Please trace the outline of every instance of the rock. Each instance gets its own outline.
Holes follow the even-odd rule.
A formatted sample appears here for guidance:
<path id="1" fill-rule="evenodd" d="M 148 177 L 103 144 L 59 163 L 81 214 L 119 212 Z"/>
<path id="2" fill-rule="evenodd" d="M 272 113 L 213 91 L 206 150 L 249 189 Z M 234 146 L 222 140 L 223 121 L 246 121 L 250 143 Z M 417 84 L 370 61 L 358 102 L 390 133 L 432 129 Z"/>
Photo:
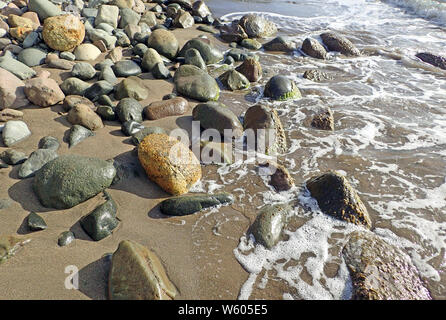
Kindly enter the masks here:
<path id="1" fill-rule="evenodd" d="M 18 120 L 11 120 L 5 123 L 2 133 L 3 143 L 8 147 L 16 144 L 24 140 L 29 137 L 31 133 L 27 126 L 25 122 Z"/>
<path id="2" fill-rule="evenodd" d="M 147 46 L 156 50 L 160 54 L 172 60 L 176 57 L 178 53 L 179 47 L 178 41 L 173 33 L 167 30 L 157 29 L 152 32 L 147 43 Z"/>
<path id="3" fill-rule="evenodd" d="M 84 61 L 95 60 L 100 56 L 101 52 L 97 47 L 92 44 L 88 43 L 84 43 L 76 47 L 74 53 L 76 57 L 76 60 L 82 60 Z"/>
<path id="4" fill-rule="evenodd" d="M 174 78 L 175 87 L 177 92 L 187 97 L 201 101 L 214 101 L 218 100 L 220 94 L 220 90 L 218 85 L 214 78 L 210 76 L 205 72 L 199 68 L 195 66 L 189 65 L 181 65 L 175 73 Z"/>
<path id="5" fill-rule="evenodd" d="M 42 33 L 43 39 L 50 48 L 60 51 L 70 51 L 83 42 L 85 35 L 85 29 L 84 25 L 79 18 L 70 14 L 62 15 L 46 18 L 44 22 Z"/>
<path id="6" fill-rule="evenodd" d="M 0 264 L 4 263 L 7 260 L 12 257 L 26 244 L 32 240 L 29 239 L 16 237 L 14 236 L 0 236 Z"/>
<path id="7" fill-rule="evenodd" d="M 156 50 L 152 48 L 149 48 L 149 49 L 145 51 L 142 61 L 141 66 L 142 64 L 143 69 L 150 72 L 156 64 L 164 62 Z"/>
<path id="8" fill-rule="evenodd" d="M 251 38 L 266 38 L 271 36 L 277 33 L 277 28 L 275 24 L 265 19 L 258 15 L 254 14 L 247 14 L 240 19 L 239 24 L 245 31 L 247 35 Z"/>
<path id="9" fill-rule="evenodd" d="M 0 159 L 0 169 L 8 168 L 10 166 L 4 162 L 4 161 Z"/>
<path id="10" fill-rule="evenodd" d="M 115 98 L 119 100 L 127 98 L 131 98 L 139 101 L 148 98 L 148 91 L 143 82 L 139 77 L 132 76 L 123 80 L 117 85 L 115 93 Z"/>
<path id="11" fill-rule="evenodd" d="M 155 79 L 167 79 L 171 77 L 170 71 L 167 68 L 162 62 L 158 62 L 152 69 L 151 72 Z"/>
<path id="12" fill-rule="evenodd" d="M 270 176 L 269 184 L 274 187 L 277 192 L 286 191 L 290 189 L 295 185 L 295 181 L 294 181 L 286 167 L 273 161 L 267 161 L 264 163 L 259 164 L 261 168 L 260 170 L 262 175 Z"/>
<path id="13" fill-rule="evenodd" d="M 10 120 L 21 120 L 23 117 L 23 112 L 16 110 L 7 108 L 0 111 L 0 122 L 6 122 Z"/>
<path id="14" fill-rule="evenodd" d="M 54 105 L 64 100 L 65 96 L 63 92 L 59 86 L 56 81 L 50 78 L 46 78 L 38 77 L 27 81 L 25 87 L 24 91 L 29 101 L 38 106 L 42 107 L 46 107 Z"/>
<path id="15" fill-rule="evenodd" d="M 297 49 L 296 44 L 291 41 L 291 40 L 287 38 L 282 36 L 279 36 L 264 44 L 263 47 L 266 51 L 276 51 L 291 52 Z"/>
<path id="16" fill-rule="evenodd" d="M 243 132 L 243 128 L 239 120 L 235 114 L 228 108 L 224 105 L 220 103 L 216 102 L 209 102 L 198 104 L 193 110 L 192 115 L 194 121 L 200 121 L 200 126 L 204 129 L 214 129 L 218 131 L 223 137 L 224 133 L 224 130 L 231 130 L 231 134 L 236 137 L 242 136 Z"/>
<path id="17" fill-rule="evenodd" d="M 216 35 L 219 33 L 216 31 L 214 27 L 205 25 L 201 25 L 197 27 L 197 30 L 210 33 Z"/>
<path id="18" fill-rule="evenodd" d="M 248 140 L 248 148 L 254 147 L 257 152 L 263 153 L 269 155 L 273 155 L 285 153 L 287 150 L 287 141 L 284 129 L 275 109 L 262 105 L 256 105 L 251 107 L 246 111 L 244 119 L 244 128 L 245 132 L 248 130 L 254 130 L 252 135 L 255 139 L 255 143 Z"/>
<path id="19" fill-rule="evenodd" d="M 121 17 L 119 21 L 119 26 L 122 30 L 126 25 L 136 25 L 139 23 L 141 16 L 130 8 L 124 8 L 120 10 L 120 15 Z"/>
<path id="20" fill-rule="evenodd" d="M 108 285 L 109 291 L 109 298 L 112 300 L 170 300 L 176 298 L 177 290 L 168 277 L 164 268 L 161 262 L 154 252 L 135 242 L 129 240 L 125 240 L 120 242 L 118 249 L 113 253 Z"/>
<path id="21" fill-rule="evenodd" d="M 131 140 L 134 145 L 139 145 L 144 138 L 149 135 L 154 133 L 163 134 L 168 134 L 168 133 L 164 128 L 158 127 L 143 127 L 143 128 L 132 134 Z"/>
<path id="22" fill-rule="evenodd" d="M 326 47 L 331 51 L 336 51 L 347 56 L 359 56 L 360 52 L 348 39 L 343 36 L 336 34 L 332 32 L 328 32 L 320 35 L 321 38 Z"/>
<path id="23" fill-rule="evenodd" d="M 207 70 L 207 68 L 206 64 L 200 54 L 200 53 L 197 49 L 191 48 L 186 51 L 185 54 L 184 59 L 185 57 L 185 64 L 193 65 L 205 71 Z"/>
<path id="24" fill-rule="evenodd" d="M 68 136 L 69 148 L 73 147 L 87 138 L 95 135 L 96 134 L 92 131 L 86 128 L 81 125 L 74 125 L 70 128 Z"/>
<path id="25" fill-rule="evenodd" d="M 312 178 L 306 182 L 306 187 L 310 192 L 312 197 L 316 199 L 322 212 L 335 218 L 341 220 L 355 224 L 364 226 L 370 229 L 372 224 L 367 210 L 363 203 L 360 199 L 356 192 L 351 186 L 345 177 L 336 172 L 329 172 Z"/>
<path id="26" fill-rule="evenodd" d="M 56 151 L 48 149 L 39 149 L 33 152 L 32 152 L 28 159 L 22 164 L 19 170 L 18 174 L 19 178 L 23 179 L 26 178 L 33 177 L 37 171 L 41 169 L 45 164 L 54 159 L 58 157 Z"/>
<path id="27" fill-rule="evenodd" d="M 310 38 L 306 38 L 303 42 L 301 50 L 307 55 L 314 58 L 321 59 L 326 59 L 327 53 L 325 49 L 317 40 Z"/>
<path id="28" fill-rule="evenodd" d="M 115 85 L 118 81 L 118 80 L 112 68 L 107 66 L 106 66 L 102 68 L 99 74 L 99 80 L 104 80 L 111 84 L 111 85 Z"/>
<path id="29" fill-rule="evenodd" d="M 39 17 L 40 20 L 43 21 L 47 18 L 50 17 L 59 16 L 62 12 L 58 7 L 49 1 L 47 0 L 29 0 L 28 7 L 29 10 L 37 13 Z"/>
<path id="30" fill-rule="evenodd" d="M 312 70 L 306 70 L 303 75 L 303 77 L 309 80 L 316 82 L 320 82 L 328 80 L 332 80 L 332 77 L 326 73 L 320 70 L 314 69 L 310 69 Z"/>
<path id="31" fill-rule="evenodd" d="M 15 165 L 23 163 L 27 158 L 26 154 L 20 151 L 13 149 L 8 149 L 0 154 L 0 159 L 4 161 L 6 163 L 10 165 Z"/>
<path id="32" fill-rule="evenodd" d="M 79 95 L 69 95 L 65 97 L 64 102 L 62 106 L 65 111 L 70 111 L 75 105 L 80 104 L 84 104 L 89 106 L 92 110 L 96 110 L 96 106 L 88 99 Z"/>
<path id="33" fill-rule="evenodd" d="M 104 195 L 106 202 L 98 206 L 91 212 L 87 215 L 80 219 L 80 223 L 85 232 L 95 241 L 99 241 L 106 237 L 110 235 L 114 229 L 118 226 L 119 222 L 116 217 L 117 209 L 117 205 L 108 192 L 104 191 Z"/>
<path id="34" fill-rule="evenodd" d="M 142 16 L 140 20 L 140 23 L 145 23 L 151 28 L 155 27 L 157 24 L 157 20 L 154 12 L 149 11 L 145 11 Z"/>
<path id="35" fill-rule="evenodd" d="M 108 82 L 104 80 L 101 80 L 94 83 L 90 87 L 85 90 L 84 95 L 84 96 L 92 101 L 96 101 L 100 96 L 108 94 L 114 90 L 113 86 Z"/>
<path id="36" fill-rule="evenodd" d="M 270 249 L 276 245 L 281 239 L 282 235 L 282 231 L 286 223 L 287 214 L 291 211 L 291 207 L 286 204 L 278 204 L 274 205 L 267 205 L 262 208 L 258 214 L 254 222 L 251 226 L 249 231 L 254 237 L 256 241 L 268 249 Z"/>
<path id="37" fill-rule="evenodd" d="M 179 10 L 179 11 L 176 16 L 173 23 L 175 27 L 180 28 L 185 28 L 183 29 L 190 28 L 194 25 L 195 22 L 194 19 L 190 14 L 189 12 L 183 10 Z"/>
<path id="38" fill-rule="evenodd" d="M 32 212 L 28 215 L 27 220 L 27 225 L 29 230 L 32 231 L 38 231 L 47 229 L 47 225 L 43 218 L 34 212 Z"/>
<path id="39" fill-rule="evenodd" d="M 108 5 L 104 4 L 99 7 L 97 15 L 95 19 L 95 26 L 97 27 L 99 24 L 104 23 L 108 24 L 114 28 L 115 30 L 118 26 L 119 8 L 119 7 L 112 5 Z"/>
<path id="40" fill-rule="evenodd" d="M 105 45 L 107 49 L 113 49 L 115 46 L 117 41 L 117 37 L 109 34 L 108 32 L 100 29 L 91 29 L 87 31 L 89 39 L 95 43 L 99 43 L 99 41 L 102 41 Z M 97 50 L 101 51 L 99 48 Z M 83 59 L 81 60 L 85 60 L 87 59 Z M 93 60 L 95 59 L 90 59 Z"/>
<path id="41" fill-rule="evenodd" d="M 324 130 L 329 130 L 333 131 L 334 129 L 334 120 L 333 113 L 329 107 L 327 107 L 327 108 L 314 115 L 311 124 L 313 127 Z"/>
<path id="42" fill-rule="evenodd" d="M 212 14 L 208 7 L 204 1 L 195 1 L 192 6 L 192 11 L 193 15 L 198 16 L 202 18 L 204 18 Z"/>
<path id="43" fill-rule="evenodd" d="M 177 216 L 182 216 L 192 214 L 200 211 L 205 209 L 215 207 L 224 204 L 230 204 L 234 202 L 234 198 L 232 194 L 226 193 L 218 193 L 213 195 L 204 195 L 182 196 L 178 196 L 167 199 L 161 202 L 160 209 L 162 213 L 166 215 Z"/>
<path id="44" fill-rule="evenodd" d="M 93 66 L 89 63 L 85 62 L 79 62 L 74 65 L 72 70 L 71 71 L 71 75 L 78 78 L 82 80 L 89 80 L 95 77 L 96 75 L 96 71 Z"/>
<path id="45" fill-rule="evenodd" d="M 231 48 L 227 54 L 227 55 L 233 58 L 235 62 L 236 61 L 243 61 L 247 59 L 248 57 L 248 53 L 247 51 L 243 49 L 233 48 L 232 50 Z"/>
<path id="46" fill-rule="evenodd" d="M 110 186 L 116 173 L 116 170 L 112 163 L 100 159 L 81 156 L 79 155 L 62 155 L 48 163 L 38 171 L 34 179 L 33 188 L 43 206 L 58 209 L 67 209 L 87 200 L 101 192 Z"/>
<path id="47" fill-rule="evenodd" d="M 6 209 L 12 206 L 13 202 L 11 199 L 7 198 L 8 199 L 0 199 L 0 210 L 5 209 Z"/>
<path id="48" fill-rule="evenodd" d="M 18 40 L 19 42 L 23 42 L 26 37 L 33 31 L 33 28 L 31 27 L 26 26 L 24 27 L 18 27 L 10 28 L 9 33 L 11 37 Z"/>
<path id="49" fill-rule="evenodd" d="M 47 53 L 44 51 L 40 49 L 34 48 L 28 48 L 21 51 L 18 56 L 18 60 L 23 63 L 29 67 L 32 67 L 44 64 Z"/>
<path id="50" fill-rule="evenodd" d="M 188 109 L 188 101 L 181 97 L 177 97 L 172 99 L 154 102 L 149 105 L 150 106 L 145 107 L 143 111 L 146 118 L 150 120 L 155 120 L 170 116 L 176 116 L 184 114 Z"/>
<path id="51" fill-rule="evenodd" d="M 254 58 L 252 58 L 248 57 L 240 66 L 236 68 L 236 70 L 246 77 L 250 82 L 256 82 L 261 79 L 262 75 L 262 68 L 259 62 Z"/>
<path id="52" fill-rule="evenodd" d="M 145 170 L 150 180 L 156 182 L 162 189 L 171 194 L 177 195 L 187 193 L 190 188 L 201 178 L 201 167 L 199 161 L 186 145 L 183 144 L 176 139 L 165 134 L 158 134 L 154 133 L 145 137 L 138 147 L 138 157 L 141 164 Z"/>
<path id="53" fill-rule="evenodd" d="M 143 43 L 138 43 L 138 44 L 134 46 L 133 51 L 134 54 L 138 56 L 143 57 L 145 53 L 149 48 Z M 152 49 L 153 50 L 156 52 L 156 50 Z"/>
<path id="54" fill-rule="evenodd" d="M 179 57 L 184 57 L 187 50 L 193 48 L 199 51 L 201 56 L 207 65 L 217 63 L 223 59 L 223 54 L 218 50 L 214 48 L 209 44 L 199 38 L 195 38 L 190 40 L 186 43 L 178 54 Z"/>
<path id="55" fill-rule="evenodd" d="M 143 125 L 138 122 L 132 120 L 124 122 L 121 126 L 121 130 L 126 136 L 130 136 L 139 131 L 145 128 L 144 125 Z"/>
<path id="56" fill-rule="evenodd" d="M 426 52 L 416 53 L 416 57 L 427 63 L 439 68 L 444 69 L 446 70 L 446 58 Z"/>
<path id="57" fill-rule="evenodd" d="M 99 107 L 98 105 L 96 112 L 103 120 L 112 121 L 117 120 L 117 116 L 115 110 L 115 108 L 107 105 L 107 106 L 100 105 Z"/>
<path id="58" fill-rule="evenodd" d="M 2 56 L 4 57 L 0 57 L 0 68 L 2 68 L 10 72 L 22 80 L 28 79 L 33 77 L 37 74 L 34 70 L 27 66 L 23 63 L 8 56 Z"/>
<path id="59" fill-rule="evenodd" d="M 271 78 L 267 83 L 265 87 L 264 93 L 265 97 L 269 97 L 274 100 L 285 101 L 283 100 L 296 99 L 301 98 L 301 94 L 295 83 L 295 82 L 284 76 L 280 75 L 276 75 Z"/>
<path id="60" fill-rule="evenodd" d="M 58 238 L 58 245 L 62 247 L 62 246 L 66 246 L 73 242 L 75 239 L 74 233 L 70 231 L 65 231 L 60 234 Z"/>
<path id="61" fill-rule="evenodd" d="M 254 50 L 259 50 L 262 48 L 262 44 L 256 40 L 254 39 L 243 39 L 240 43 L 241 46 L 247 49 Z"/>
<path id="62" fill-rule="evenodd" d="M 123 60 L 116 62 L 112 67 L 112 68 L 114 72 L 117 77 L 126 77 L 139 75 L 142 71 L 138 64 L 131 60 Z"/>
<path id="63" fill-rule="evenodd" d="M 85 92 L 85 91 L 92 85 L 88 83 L 81 80 L 77 78 L 71 77 L 73 78 L 68 78 L 65 80 L 63 82 L 60 86 L 61 90 L 63 91 L 65 95 L 69 96 L 70 95 L 74 95 L 83 96 Z"/>
<path id="64" fill-rule="evenodd" d="M 6 69 L 0 68 L 0 110 L 8 108 L 13 109 L 19 108 L 28 105 L 29 103 L 24 92 L 24 82 L 22 81 L 12 73 Z M 0 115 L 0 119 L 8 119 L 8 115 L 4 113 Z"/>
<path id="65" fill-rule="evenodd" d="M 125 98 L 120 101 L 116 107 L 116 113 L 118 117 L 119 120 L 123 123 L 132 120 L 132 121 L 141 122 L 143 121 L 142 116 L 143 109 L 140 103 L 136 100 L 132 98 Z"/>
<path id="66" fill-rule="evenodd" d="M 49 68 L 52 68 L 66 70 L 71 71 L 74 65 L 74 62 L 65 60 L 63 59 L 52 59 L 47 64 Z"/>
<path id="67" fill-rule="evenodd" d="M 248 38 L 248 36 L 243 28 L 237 23 L 233 22 L 232 24 L 225 25 L 220 28 L 220 37 L 223 41 L 228 42 L 233 42 L 238 43 Z"/>
<path id="68" fill-rule="evenodd" d="M 67 119 L 70 123 L 74 125 L 78 124 L 83 126 L 93 131 L 97 130 L 104 127 L 101 118 L 87 105 L 82 104 L 78 104 L 73 106 L 68 113 Z"/>
<path id="69" fill-rule="evenodd" d="M 123 51 L 122 47 L 116 47 L 110 51 L 106 56 L 106 59 L 110 59 L 113 63 L 115 63 L 121 60 L 123 56 Z"/>
<path id="70" fill-rule="evenodd" d="M 38 43 L 39 37 L 39 33 L 34 31 L 27 34 L 22 43 L 22 47 L 25 48 L 23 49 L 32 47 Z"/>
<path id="71" fill-rule="evenodd" d="M 60 145 L 60 144 L 57 138 L 50 136 L 46 136 L 39 140 L 38 147 L 39 149 L 43 149 L 56 151 L 59 149 Z"/>
<path id="72" fill-rule="evenodd" d="M 430 293 L 421 280 L 417 269 L 412 262 L 409 256 L 400 249 L 388 243 L 376 235 L 370 232 L 359 231 L 351 234 L 348 242 L 342 250 L 342 255 L 349 270 L 352 281 L 353 290 L 352 299 L 357 300 L 431 300 Z"/>
<path id="73" fill-rule="evenodd" d="M 223 84 L 226 88 L 232 91 L 237 90 L 241 90 L 248 89 L 250 86 L 250 81 L 242 74 L 235 70 L 229 70 L 220 76 L 219 79 Z"/>

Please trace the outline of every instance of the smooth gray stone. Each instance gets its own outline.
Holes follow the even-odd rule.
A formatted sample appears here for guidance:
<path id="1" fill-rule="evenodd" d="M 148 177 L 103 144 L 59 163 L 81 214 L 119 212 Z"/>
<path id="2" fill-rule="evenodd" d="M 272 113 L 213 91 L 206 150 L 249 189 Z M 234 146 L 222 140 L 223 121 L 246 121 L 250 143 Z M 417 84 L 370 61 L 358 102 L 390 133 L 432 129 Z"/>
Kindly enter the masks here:
<path id="1" fill-rule="evenodd" d="M 56 151 L 49 149 L 39 149 L 33 152 L 32 152 L 28 159 L 22 164 L 19 170 L 18 175 L 22 179 L 26 178 L 33 177 L 37 171 L 41 169 L 45 164 L 54 159 L 58 157 Z"/>
<path id="2" fill-rule="evenodd" d="M 74 125 L 70 128 L 69 132 L 69 136 L 68 138 L 69 144 L 69 148 L 73 147 L 87 138 L 95 135 L 96 134 L 92 131 L 80 125 Z"/>
<path id="3" fill-rule="evenodd" d="M 134 121 L 138 122 L 142 122 L 143 120 L 142 116 L 143 108 L 140 103 L 136 100 L 132 98 L 123 98 L 118 104 L 116 108 L 116 112 L 120 121 L 124 123 L 131 120 Z"/>
<path id="4" fill-rule="evenodd" d="M 114 72 L 117 77 L 123 77 L 136 76 L 142 73 L 142 71 L 139 65 L 135 62 L 131 60 L 123 60 L 116 62 L 112 67 L 112 68 Z"/>
<path id="5" fill-rule="evenodd" d="M 24 49 L 19 53 L 18 58 L 18 60 L 23 63 L 29 67 L 32 67 L 44 64 L 47 53 L 44 51 L 40 49 L 34 48 L 26 48 L 28 49 Z"/>
<path id="6" fill-rule="evenodd" d="M 62 12 L 58 7 L 49 1 L 47 0 L 29 0 L 28 7 L 29 10 L 37 13 L 41 21 L 44 21 L 46 18 L 60 15 Z"/>
<path id="7" fill-rule="evenodd" d="M 38 41 L 39 39 L 39 35 L 37 32 L 33 31 L 26 36 L 22 44 L 22 46 L 24 49 L 33 47 Z"/>
<path id="8" fill-rule="evenodd" d="M 7 70 L 15 75 L 22 80 L 28 79 L 34 77 L 36 74 L 36 72 L 25 64 L 8 56 L 2 56 L 4 57 L 0 57 L 0 67 Z"/>
<path id="9" fill-rule="evenodd" d="M 58 238 L 58 245 L 62 247 L 62 246 L 66 246 L 73 242 L 75 239 L 74 233 L 70 231 L 66 231 L 62 233 L 61 233 Z"/>
<path id="10" fill-rule="evenodd" d="M 25 122 L 18 120 L 11 120 L 6 123 L 4 128 L 2 132 L 2 136 L 4 144 L 8 147 L 9 147 L 28 138 L 31 134 L 31 132 L 28 128 Z"/>
<path id="11" fill-rule="evenodd" d="M 59 149 L 60 145 L 60 144 L 57 138 L 51 136 L 48 136 L 44 137 L 39 141 L 38 146 L 39 149 L 48 149 L 56 151 Z"/>
<path id="12" fill-rule="evenodd" d="M 95 77 L 96 73 L 96 71 L 94 67 L 89 63 L 85 62 L 79 62 L 74 65 L 72 70 L 71 73 L 72 76 L 78 78 L 82 80 L 89 80 Z"/>

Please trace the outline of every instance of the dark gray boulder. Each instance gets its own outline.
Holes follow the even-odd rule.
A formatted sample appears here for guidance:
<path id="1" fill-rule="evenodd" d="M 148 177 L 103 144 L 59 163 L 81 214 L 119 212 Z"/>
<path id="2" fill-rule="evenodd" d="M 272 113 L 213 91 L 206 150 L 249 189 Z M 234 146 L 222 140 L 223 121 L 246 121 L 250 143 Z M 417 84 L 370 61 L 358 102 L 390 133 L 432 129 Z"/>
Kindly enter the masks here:
<path id="1" fill-rule="evenodd" d="M 204 209 L 213 207 L 224 204 L 230 204 L 234 202 L 234 196 L 228 193 L 219 193 L 212 195 L 204 195 L 184 196 L 180 196 L 174 197 L 164 200 L 161 204 L 160 209 L 163 214 L 169 215 L 180 216 L 192 214 L 200 211 Z"/>

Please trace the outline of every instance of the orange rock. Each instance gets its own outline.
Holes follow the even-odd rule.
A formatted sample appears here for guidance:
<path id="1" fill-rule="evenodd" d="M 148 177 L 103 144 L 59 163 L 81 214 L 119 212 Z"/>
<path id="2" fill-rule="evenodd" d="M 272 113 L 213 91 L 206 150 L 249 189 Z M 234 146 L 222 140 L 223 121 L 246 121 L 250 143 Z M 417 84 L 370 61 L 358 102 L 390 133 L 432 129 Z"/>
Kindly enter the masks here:
<path id="1" fill-rule="evenodd" d="M 9 31 L 10 35 L 14 38 L 20 41 L 23 41 L 29 33 L 33 31 L 33 28 L 31 27 L 25 26 L 27 27 L 18 27 L 10 28 Z"/>
<path id="2" fill-rule="evenodd" d="M 52 49 L 60 51 L 68 51 L 72 50 L 84 40 L 85 34 L 85 27 L 78 17 L 69 14 L 67 15 L 63 15 L 51 17 L 45 19 L 42 32 L 45 43 Z"/>

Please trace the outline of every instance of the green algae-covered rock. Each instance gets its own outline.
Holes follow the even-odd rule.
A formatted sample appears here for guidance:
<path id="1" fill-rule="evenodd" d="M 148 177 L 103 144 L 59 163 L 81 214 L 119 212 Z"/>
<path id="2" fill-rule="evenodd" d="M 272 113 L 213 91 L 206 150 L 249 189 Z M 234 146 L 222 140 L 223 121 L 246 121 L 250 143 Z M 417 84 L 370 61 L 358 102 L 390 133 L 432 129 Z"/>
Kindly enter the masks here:
<path id="1" fill-rule="evenodd" d="M 112 163 L 104 160 L 76 155 L 63 155 L 49 162 L 36 173 L 33 184 L 33 189 L 43 206 L 58 209 L 65 209 L 73 207 L 80 203 L 89 199 L 110 186 L 116 173 L 116 170 Z"/>
<path id="2" fill-rule="evenodd" d="M 222 60 L 223 56 L 222 52 L 208 44 L 204 40 L 199 38 L 195 38 L 190 40 L 186 43 L 178 54 L 179 57 L 184 57 L 187 51 L 192 48 L 198 50 L 206 65 L 216 63 Z"/>
<path id="3" fill-rule="evenodd" d="M 176 72 L 174 76 L 174 81 L 177 92 L 187 97 L 201 101 L 214 101 L 218 100 L 220 93 L 220 89 L 217 83 L 214 78 L 213 78 L 204 71 L 197 67 L 192 65 L 182 65 Z"/>
<path id="4" fill-rule="evenodd" d="M 38 231 L 43 230 L 47 228 L 47 225 L 43 218 L 39 215 L 34 212 L 32 212 L 28 215 L 27 219 L 27 223 L 29 230 L 34 231 Z"/>
<path id="5" fill-rule="evenodd" d="M 217 206 L 223 204 L 229 204 L 234 202 L 234 198 L 232 194 L 226 193 L 220 193 L 213 195 L 204 195 L 182 196 L 173 197 L 165 200 L 161 203 L 160 209 L 163 214 L 169 215 L 180 216 L 192 214 L 200 211 L 204 209 Z"/>
<path id="6" fill-rule="evenodd" d="M 271 78 L 267 83 L 265 87 L 264 95 L 274 100 L 284 101 L 284 100 L 301 98 L 301 94 L 298 88 L 295 83 L 295 82 L 284 76 L 280 75 L 276 75 Z"/>
<path id="7" fill-rule="evenodd" d="M 250 87 L 250 83 L 248 79 L 242 74 L 239 72 L 235 70 L 230 70 L 222 74 L 219 78 L 220 80 L 226 88 L 232 91 L 237 90 L 242 90 L 247 89 Z"/>

